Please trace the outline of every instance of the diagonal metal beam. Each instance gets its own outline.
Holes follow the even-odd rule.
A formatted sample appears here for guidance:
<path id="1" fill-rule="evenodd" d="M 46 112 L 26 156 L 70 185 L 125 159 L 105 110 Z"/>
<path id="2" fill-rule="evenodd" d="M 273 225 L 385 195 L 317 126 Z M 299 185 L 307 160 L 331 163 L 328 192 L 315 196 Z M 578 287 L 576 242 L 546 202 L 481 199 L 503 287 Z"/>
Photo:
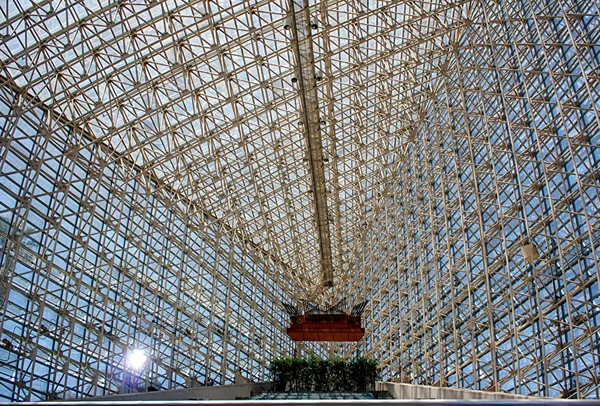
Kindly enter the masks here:
<path id="1" fill-rule="evenodd" d="M 126 154 L 121 153 L 108 143 L 99 141 L 93 133 L 85 129 L 75 120 L 69 120 L 64 116 L 57 113 L 39 98 L 18 85 L 10 78 L 0 75 L 0 86 L 5 86 L 23 97 L 30 103 L 43 109 L 53 116 L 56 121 L 69 126 L 88 141 L 95 144 L 108 155 L 115 157 L 114 161 L 120 160 L 129 168 L 148 180 L 148 184 L 155 184 L 156 186 L 151 193 L 163 192 L 171 201 L 181 201 L 186 207 L 193 208 L 193 212 L 207 220 L 217 223 L 220 227 L 233 235 L 237 234 L 239 239 L 264 257 L 269 258 L 280 266 L 292 276 L 299 279 L 302 286 L 307 286 L 309 282 L 304 280 L 303 276 L 296 273 L 294 269 L 283 260 L 279 255 L 266 249 L 214 214 L 202 207 L 198 203 L 181 196 L 172 186 L 166 183 L 153 172 L 143 169 Z M 0 275 L 0 297 L 2 294 L 2 280 Z M 172 209 L 177 210 L 178 206 L 174 204 Z M 182 213 L 185 217 L 187 213 Z"/>
<path id="2" fill-rule="evenodd" d="M 333 287 L 333 274 L 331 240 L 328 218 L 328 213 L 323 154 L 323 145 L 320 127 L 321 123 L 319 111 L 316 73 L 308 0 L 289 0 L 290 27 L 292 32 L 292 50 L 294 54 L 296 64 L 295 69 L 297 77 L 299 97 L 301 101 L 304 132 L 310 166 L 315 207 L 315 218 L 317 225 L 319 240 L 321 271 L 321 287 Z"/>

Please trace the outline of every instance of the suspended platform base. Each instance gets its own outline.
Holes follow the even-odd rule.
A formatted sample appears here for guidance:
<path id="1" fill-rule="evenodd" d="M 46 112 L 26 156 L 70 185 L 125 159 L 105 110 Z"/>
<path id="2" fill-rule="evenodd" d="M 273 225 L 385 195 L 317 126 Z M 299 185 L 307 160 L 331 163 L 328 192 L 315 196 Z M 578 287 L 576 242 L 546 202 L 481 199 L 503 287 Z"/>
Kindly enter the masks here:
<path id="1" fill-rule="evenodd" d="M 343 314 L 303 314 L 305 315 L 291 316 L 291 324 L 286 333 L 295 341 L 331 341 L 340 342 L 359 341 L 364 335 L 365 329 L 361 327 L 361 317 Z"/>

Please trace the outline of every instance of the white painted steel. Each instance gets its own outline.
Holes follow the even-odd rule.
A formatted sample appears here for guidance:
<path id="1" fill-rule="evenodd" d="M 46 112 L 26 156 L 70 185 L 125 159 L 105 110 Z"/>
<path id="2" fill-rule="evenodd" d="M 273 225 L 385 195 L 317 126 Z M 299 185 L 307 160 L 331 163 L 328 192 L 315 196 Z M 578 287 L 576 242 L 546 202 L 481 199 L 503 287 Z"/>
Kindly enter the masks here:
<path id="1" fill-rule="evenodd" d="M 417 384 L 553 397 L 600 398 L 600 308 L 598 250 L 600 239 L 600 19 L 598 3 L 592 0 L 484 1 L 310 0 L 302 14 L 308 16 L 314 57 L 302 68 L 315 73 L 310 102 L 319 124 L 324 182 L 315 194 L 311 164 L 302 127 L 302 94 L 291 80 L 296 74 L 288 0 L 147 0 L 1 0 L 0 5 L 0 303 L 0 398 L 10 401 L 47 400 L 125 392 L 151 384 L 162 389 L 233 382 L 236 374 L 256 381 L 267 379 L 270 358 L 292 354 L 381 357 L 383 377 Z M 365 339 L 356 345 L 308 344 L 295 350 L 284 334 L 287 318 L 279 303 L 312 295 L 324 269 L 319 230 L 325 216 L 315 213 L 316 199 L 326 208 L 335 290 L 320 290 L 314 300 L 333 303 L 345 295 L 353 304 L 368 298 Z M 135 373 L 126 369 L 125 356 L 134 347 L 149 354 L 146 368 Z M 525 241 L 536 245 L 540 257 L 529 265 L 520 252 Z"/>

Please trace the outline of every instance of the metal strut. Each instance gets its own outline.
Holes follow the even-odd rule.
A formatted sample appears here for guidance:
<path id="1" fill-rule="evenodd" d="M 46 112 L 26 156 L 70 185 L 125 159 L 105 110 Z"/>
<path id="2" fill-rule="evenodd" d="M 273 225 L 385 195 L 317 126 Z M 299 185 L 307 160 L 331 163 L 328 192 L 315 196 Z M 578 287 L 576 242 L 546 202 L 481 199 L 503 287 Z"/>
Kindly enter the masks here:
<path id="1" fill-rule="evenodd" d="M 295 69 L 297 78 L 299 97 L 301 101 L 305 136 L 308 152 L 308 158 L 310 165 L 315 206 L 315 215 L 318 232 L 322 275 L 321 287 L 333 287 L 333 277 L 331 239 L 328 218 L 328 212 L 324 170 L 323 145 L 320 127 L 321 123 L 318 105 L 317 80 L 315 66 L 308 1 L 304 0 L 289 0 L 289 8 L 290 26 L 292 33 L 292 49 L 295 56 L 296 64 Z"/>

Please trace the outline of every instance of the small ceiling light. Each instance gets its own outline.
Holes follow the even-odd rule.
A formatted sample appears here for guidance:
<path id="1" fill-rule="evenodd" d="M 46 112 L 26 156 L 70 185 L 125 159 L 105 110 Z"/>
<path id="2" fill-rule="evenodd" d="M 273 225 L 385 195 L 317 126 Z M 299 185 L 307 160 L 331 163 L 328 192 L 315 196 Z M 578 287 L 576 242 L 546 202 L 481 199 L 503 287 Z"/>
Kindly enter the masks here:
<path id="1" fill-rule="evenodd" d="M 527 239 L 526 238 L 521 247 L 522 254 L 524 258 L 528 263 L 533 264 L 539 257 L 539 253 L 537 248 L 535 244 L 532 243 Z"/>
<path id="2" fill-rule="evenodd" d="M 127 366 L 134 370 L 138 370 L 143 368 L 145 363 L 147 359 L 147 355 L 145 353 L 142 349 L 134 349 L 129 352 L 127 359 Z"/>
<path id="3" fill-rule="evenodd" d="M 282 27 L 287 30 L 291 28 L 292 24 L 292 18 L 288 16 L 285 20 L 284 22 L 284 26 Z"/>

